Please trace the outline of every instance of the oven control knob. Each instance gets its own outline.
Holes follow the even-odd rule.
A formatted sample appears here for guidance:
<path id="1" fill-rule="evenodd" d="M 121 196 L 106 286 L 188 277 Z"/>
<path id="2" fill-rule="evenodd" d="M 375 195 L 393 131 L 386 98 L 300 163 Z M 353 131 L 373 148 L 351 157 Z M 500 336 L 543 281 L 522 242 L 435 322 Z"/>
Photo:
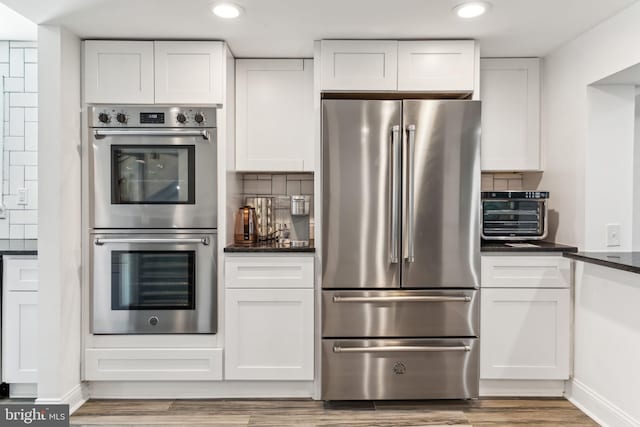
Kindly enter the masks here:
<path id="1" fill-rule="evenodd" d="M 158 317 L 154 316 L 151 316 L 148 321 L 151 326 L 155 326 L 157 325 L 159 321 Z"/>
<path id="2" fill-rule="evenodd" d="M 106 113 L 100 113 L 98 116 L 98 120 L 103 123 L 108 124 L 106 123 L 110 123 L 111 119 L 110 115 Z"/>
<path id="3" fill-rule="evenodd" d="M 203 114 L 201 113 L 197 113 L 194 115 L 194 119 L 198 124 L 202 124 L 204 122 L 205 118 Z"/>
<path id="4" fill-rule="evenodd" d="M 176 117 L 176 119 L 179 123 L 184 124 L 187 120 L 186 115 L 182 113 L 178 113 Z"/>
<path id="5" fill-rule="evenodd" d="M 123 113 L 118 113 L 116 117 L 117 121 L 122 124 L 126 124 L 128 120 L 127 115 Z"/>

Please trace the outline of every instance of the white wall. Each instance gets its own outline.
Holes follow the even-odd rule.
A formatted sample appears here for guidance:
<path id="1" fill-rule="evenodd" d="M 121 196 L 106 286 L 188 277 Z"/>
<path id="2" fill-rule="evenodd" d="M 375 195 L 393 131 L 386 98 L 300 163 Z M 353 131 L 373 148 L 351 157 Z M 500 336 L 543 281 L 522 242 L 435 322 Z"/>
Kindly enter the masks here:
<path id="1" fill-rule="evenodd" d="M 586 245 L 586 229 L 595 226 L 587 222 L 586 207 L 586 168 L 588 132 L 588 93 L 587 86 L 601 79 L 640 62 L 640 3 L 636 3 L 618 14 L 563 46 L 545 58 L 544 64 L 543 115 L 543 139 L 545 158 L 545 172 L 539 187 L 551 191 L 550 207 L 560 213 L 557 238 L 559 242 L 577 244 L 583 249 L 595 249 Z M 622 232 L 631 233 L 631 224 L 623 223 Z M 600 229 L 603 224 L 596 224 Z"/>
<path id="2" fill-rule="evenodd" d="M 37 39 L 37 25 L 35 24 L 5 5 L 0 3 L 0 40 L 33 41 Z"/>
<path id="3" fill-rule="evenodd" d="M 4 139 L 2 173 L 2 196 L 6 218 L 0 218 L 0 239 L 8 239 L 37 238 L 37 207 L 38 197 L 37 164 L 38 126 L 37 46 L 36 42 L 12 41 L 0 41 L 0 78 L 4 80 L 4 102 Z M 27 204 L 18 204 L 18 189 L 27 189 Z M 2 14 L 0 10 L 0 29 L 2 26 Z"/>
<path id="4" fill-rule="evenodd" d="M 41 190 L 39 194 L 39 231 L 38 252 L 41 282 L 39 298 L 39 347 L 46 350 L 39 353 L 38 403 L 72 403 L 72 408 L 80 397 L 81 301 L 81 233 L 80 106 L 80 39 L 59 26 L 39 26 L 38 32 L 40 67 L 39 78 L 40 98 L 39 147 L 39 173 Z"/>
<path id="5" fill-rule="evenodd" d="M 640 251 L 640 87 L 636 86 L 635 109 L 635 122 L 634 143 L 633 168 L 634 172 L 633 183 L 633 217 L 632 221 L 633 225 L 633 236 L 632 251 Z"/>

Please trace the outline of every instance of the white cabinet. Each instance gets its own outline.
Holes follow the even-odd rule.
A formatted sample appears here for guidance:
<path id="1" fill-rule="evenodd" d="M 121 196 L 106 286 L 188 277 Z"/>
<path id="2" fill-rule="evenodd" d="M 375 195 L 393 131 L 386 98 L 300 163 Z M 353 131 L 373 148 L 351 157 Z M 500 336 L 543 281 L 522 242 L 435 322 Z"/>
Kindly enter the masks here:
<path id="1" fill-rule="evenodd" d="M 470 40 L 441 40 L 437 41 L 398 41 L 398 91 L 455 92 L 472 92 L 474 88 L 475 64 L 475 42 Z"/>
<path id="2" fill-rule="evenodd" d="M 223 42 L 199 41 L 195 42 L 181 41 L 155 41 L 155 102 L 161 104 L 179 103 L 188 104 L 223 104 Z"/>
<path id="3" fill-rule="evenodd" d="M 313 171 L 314 165 L 313 149 L 314 145 L 313 69 L 313 59 L 241 59 L 236 61 L 236 169 L 240 171 Z"/>
<path id="4" fill-rule="evenodd" d="M 481 379 L 568 379 L 569 375 L 570 312 L 569 289 L 482 289 L 481 318 Z"/>
<path id="5" fill-rule="evenodd" d="M 86 103 L 157 104 L 221 104 L 223 100 L 224 42 L 201 41 L 197 42 L 181 41 L 127 41 L 89 40 L 84 42 L 84 98 Z"/>
<path id="6" fill-rule="evenodd" d="M 437 92 L 472 92 L 475 87 L 477 57 L 475 40 L 437 40 L 415 41 L 371 40 L 322 40 L 321 45 L 321 91 L 394 91 Z"/>
<path id="7" fill-rule="evenodd" d="M 328 91 L 370 90 L 377 91 L 397 90 L 397 41 L 379 40 L 322 40 L 321 45 L 321 89 Z"/>
<path id="8" fill-rule="evenodd" d="M 483 171 L 535 171 L 542 170 L 540 136 L 540 97 L 541 91 L 540 60 L 536 58 L 502 59 L 481 59 L 480 79 L 482 107 L 482 155 L 481 166 Z"/>
<path id="9" fill-rule="evenodd" d="M 285 256 L 227 256 L 225 262 L 225 300 L 225 380 L 314 380 L 314 321 L 313 256 Z"/>
<path id="10" fill-rule="evenodd" d="M 2 334 L 2 381 L 9 383 L 37 383 L 38 334 L 38 269 L 36 256 L 4 256 L 2 260 L 3 266 Z"/>
<path id="11" fill-rule="evenodd" d="M 570 358 L 570 287 L 572 282 L 570 261 L 556 255 L 533 255 L 529 256 L 499 255 L 482 255 L 481 306 L 481 380 L 564 380 L 569 378 Z"/>
<path id="12" fill-rule="evenodd" d="M 99 41 L 89 40 L 84 42 L 84 94 L 85 102 L 92 103 L 148 104 L 154 102 L 154 45 L 152 41 Z"/>

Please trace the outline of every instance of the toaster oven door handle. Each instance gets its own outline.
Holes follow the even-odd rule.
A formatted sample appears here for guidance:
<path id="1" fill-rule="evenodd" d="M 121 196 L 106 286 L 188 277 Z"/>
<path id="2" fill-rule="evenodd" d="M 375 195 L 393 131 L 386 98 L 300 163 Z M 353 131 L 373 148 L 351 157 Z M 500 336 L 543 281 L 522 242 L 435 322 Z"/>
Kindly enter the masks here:
<path id="1" fill-rule="evenodd" d="M 98 130 L 94 130 L 94 135 L 97 140 L 109 136 L 154 136 L 177 137 L 201 137 L 205 140 L 210 140 L 210 132 L 204 129 L 198 130 L 184 130 L 180 129 L 172 130 L 160 130 L 138 129 L 133 130 L 131 129 L 102 129 Z"/>
<path id="2" fill-rule="evenodd" d="M 400 188 L 400 154 L 401 148 L 399 139 L 400 131 L 400 126 L 396 125 L 391 128 L 391 142 L 392 154 L 391 159 L 392 163 L 391 167 L 392 171 L 391 208 L 391 247 L 390 262 L 396 265 L 399 261 L 399 208 L 400 202 L 399 198 Z"/>
<path id="3" fill-rule="evenodd" d="M 115 244 L 119 243 L 136 244 L 175 244 L 192 243 L 201 244 L 206 246 L 210 244 L 210 241 L 208 237 L 203 237 L 201 238 L 95 238 L 94 243 L 99 246 L 106 244 Z"/>
<path id="4" fill-rule="evenodd" d="M 408 135 L 406 155 L 407 157 L 407 208 L 407 222 L 406 226 L 407 232 L 407 252 L 405 258 L 406 262 L 411 263 L 415 262 L 414 247 L 414 200 L 415 180 L 414 176 L 415 172 L 414 163 L 414 157 L 415 137 L 416 127 L 413 123 L 407 126 Z"/>

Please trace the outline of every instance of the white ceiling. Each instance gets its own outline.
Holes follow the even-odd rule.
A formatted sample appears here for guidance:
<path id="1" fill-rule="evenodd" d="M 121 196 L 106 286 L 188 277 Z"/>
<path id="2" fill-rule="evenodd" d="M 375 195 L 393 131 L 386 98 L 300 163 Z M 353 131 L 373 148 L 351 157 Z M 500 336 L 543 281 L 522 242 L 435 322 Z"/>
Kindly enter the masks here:
<path id="1" fill-rule="evenodd" d="M 210 12 L 211 0 L 0 0 L 23 15 L 37 23 L 61 24 L 84 38 L 211 39 L 226 40 L 237 57 L 310 57 L 313 53 L 313 40 L 331 38 L 479 38 L 483 56 L 544 56 L 552 50 L 628 6 L 637 0 L 489 0 L 493 5 L 491 12 L 482 18 L 465 22 L 455 17 L 451 12 L 452 7 L 461 1 L 453 0 L 234 0 L 245 8 L 246 14 L 234 21 L 226 21 L 216 17 Z"/>
<path id="2" fill-rule="evenodd" d="M 13 10 L 2 4 L 0 4 L 0 40 L 10 40 L 31 41 L 37 39 L 37 25 L 17 13 Z"/>

